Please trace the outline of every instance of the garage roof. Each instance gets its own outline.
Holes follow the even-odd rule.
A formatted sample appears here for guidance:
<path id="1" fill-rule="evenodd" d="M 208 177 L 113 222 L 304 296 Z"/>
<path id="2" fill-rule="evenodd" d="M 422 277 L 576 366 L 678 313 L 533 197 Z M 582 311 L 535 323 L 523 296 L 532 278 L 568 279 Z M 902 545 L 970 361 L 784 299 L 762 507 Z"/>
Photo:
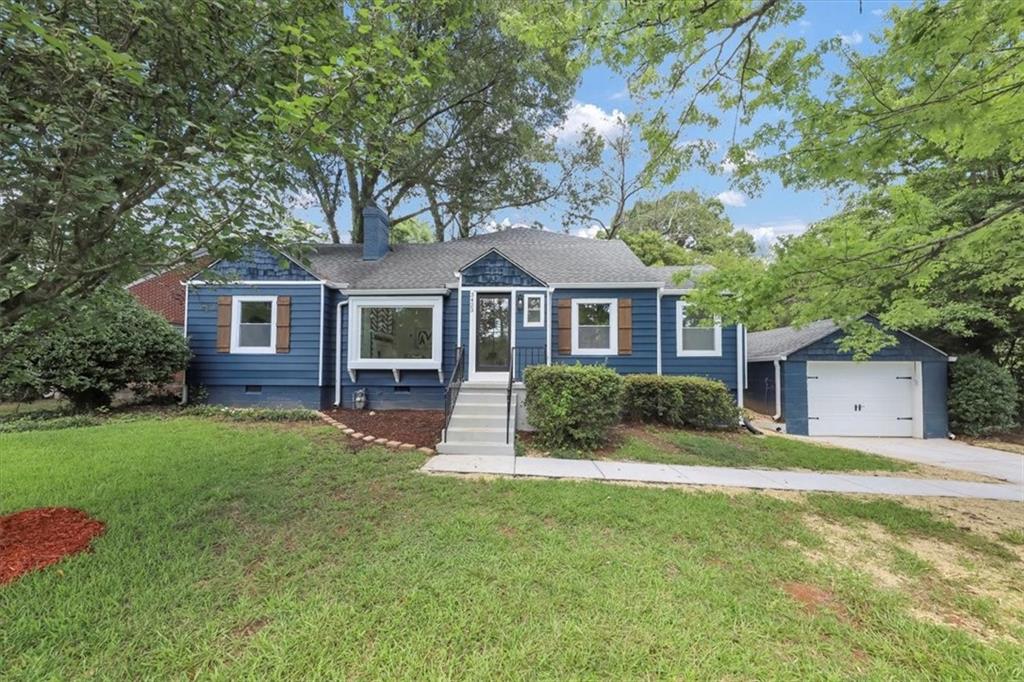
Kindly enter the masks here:
<path id="1" fill-rule="evenodd" d="M 780 360 L 838 331 L 842 328 L 831 319 L 826 319 L 813 322 L 801 327 L 791 326 L 750 333 L 747 339 L 747 358 L 749 362 Z M 903 335 L 942 355 L 949 357 L 946 353 L 908 332 L 898 329 L 888 330 Z M 862 317 L 877 325 L 878 321 L 872 314 Z"/>
<path id="2" fill-rule="evenodd" d="M 827 336 L 841 328 L 830 319 L 816 321 L 802 327 L 791 326 L 750 333 L 747 338 L 748 348 L 748 361 L 755 361 L 778 360 Z"/>

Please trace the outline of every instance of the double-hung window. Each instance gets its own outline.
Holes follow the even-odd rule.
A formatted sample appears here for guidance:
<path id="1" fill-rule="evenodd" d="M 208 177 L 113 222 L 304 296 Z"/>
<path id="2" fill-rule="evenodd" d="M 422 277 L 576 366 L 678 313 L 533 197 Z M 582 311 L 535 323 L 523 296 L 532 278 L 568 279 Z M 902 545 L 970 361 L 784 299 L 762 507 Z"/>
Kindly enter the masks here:
<path id="1" fill-rule="evenodd" d="M 618 340 L 617 299 L 572 299 L 572 354 L 577 355 L 614 355 L 618 353 Z"/>
<path id="2" fill-rule="evenodd" d="M 687 316 L 686 310 L 687 306 L 686 301 L 680 300 L 676 302 L 676 326 L 677 356 L 682 357 L 721 356 L 721 325 L 716 321 L 711 327 L 702 321 Z"/>
<path id="3" fill-rule="evenodd" d="M 256 354 L 275 353 L 274 334 L 277 318 L 277 296 L 234 296 L 232 306 L 231 352 Z"/>
<path id="4" fill-rule="evenodd" d="M 544 324 L 544 298 L 543 294 L 524 294 L 524 327 L 542 327 Z"/>
<path id="5" fill-rule="evenodd" d="M 442 299 L 438 297 L 414 297 L 402 298 L 382 297 L 350 298 L 349 349 L 349 367 L 353 369 L 437 369 L 441 368 L 442 314 Z"/>

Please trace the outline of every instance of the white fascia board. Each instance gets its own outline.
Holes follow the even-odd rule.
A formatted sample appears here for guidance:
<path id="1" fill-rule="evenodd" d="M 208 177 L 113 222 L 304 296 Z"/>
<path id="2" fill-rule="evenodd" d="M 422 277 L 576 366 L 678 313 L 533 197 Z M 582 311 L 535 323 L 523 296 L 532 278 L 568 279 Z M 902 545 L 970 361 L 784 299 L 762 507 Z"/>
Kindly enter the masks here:
<path id="1" fill-rule="evenodd" d="M 663 287 L 663 282 L 592 282 L 590 283 L 555 283 L 548 285 L 552 289 L 659 289 Z"/>
<path id="2" fill-rule="evenodd" d="M 426 288 L 422 289 L 349 289 L 342 292 L 350 297 L 363 296 L 404 296 L 427 295 L 444 295 L 450 292 L 448 288 Z"/>

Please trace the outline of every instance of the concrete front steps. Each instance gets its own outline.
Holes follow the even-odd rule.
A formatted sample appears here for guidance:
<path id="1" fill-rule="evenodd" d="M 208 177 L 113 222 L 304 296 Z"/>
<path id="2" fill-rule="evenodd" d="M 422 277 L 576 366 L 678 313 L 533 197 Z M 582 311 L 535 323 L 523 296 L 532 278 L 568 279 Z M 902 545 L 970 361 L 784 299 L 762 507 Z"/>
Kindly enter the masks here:
<path id="1" fill-rule="evenodd" d="M 507 386 L 495 384 L 476 384 L 467 382 L 462 385 L 448 426 L 443 435 L 443 440 L 437 446 L 437 453 L 455 455 L 501 455 L 514 456 L 515 429 L 511 428 L 506 441 Z M 511 408 L 511 424 L 515 425 L 515 403 Z"/>

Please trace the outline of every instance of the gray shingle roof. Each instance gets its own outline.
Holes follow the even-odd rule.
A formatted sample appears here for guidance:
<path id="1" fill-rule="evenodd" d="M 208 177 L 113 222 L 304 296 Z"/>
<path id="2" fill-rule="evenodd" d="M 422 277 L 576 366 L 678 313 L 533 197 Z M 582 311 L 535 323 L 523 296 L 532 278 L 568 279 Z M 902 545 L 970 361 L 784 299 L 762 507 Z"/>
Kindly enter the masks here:
<path id="1" fill-rule="evenodd" d="M 655 281 L 663 282 L 667 288 L 674 289 L 688 289 L 693 288 L 694 282 L 691 277 L 687 277 L 679 283 L 675 282 L 675 275 L 681 272 L 694 275 L 699 275 L 710 271 L 713 267 L 706 265 L 696 265 L 692 266 L 652 266 L 648 268 L 653 275 Z"/>
<path id="2" fill-rule="evenodd" d="M 590 239 L 530 228 L 514 228 L 469 238 L 430 244 L 395 245 L 385 257 L 376 261 L 363 261 L 361 245 L 318 245 L 306 257 L 313 272 L 325 280 L 358 290 L 440 288 L 456 281 L 456 272 L 486 253 L 494 249 L 545 283 L 631 283 L 664 281 L 664 275 L 644 265 L 623 241 Z"/>
<path id="3" fill-rule="evenodd" d="M 810 323 L 802 327 L 785 327 L 750 333 L 747 339 L 749 361 L 762 361 L 779 359 L 829 335 L 840 328 L 830 318 Z"/>

